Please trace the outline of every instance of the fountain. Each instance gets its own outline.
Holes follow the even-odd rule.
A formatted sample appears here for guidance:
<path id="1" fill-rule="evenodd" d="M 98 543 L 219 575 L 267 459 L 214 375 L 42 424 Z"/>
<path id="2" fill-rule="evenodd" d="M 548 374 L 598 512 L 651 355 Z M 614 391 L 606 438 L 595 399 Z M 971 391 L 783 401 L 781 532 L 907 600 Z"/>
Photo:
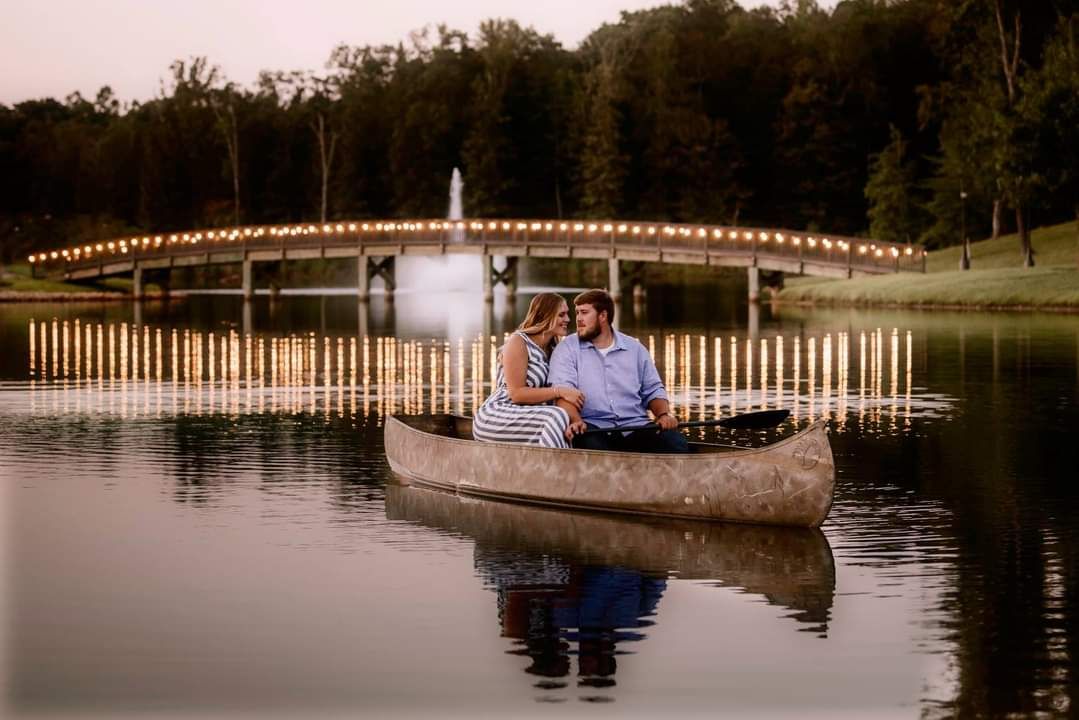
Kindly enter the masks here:
<path id="1" fill-rule="evenodd" d="M 447 292 L 478 292 L 481 288 L 482 279 L 480 258 L 472 255 L 448 254 L 434 257 L 404 256 L 397 258 L 396 276 L 398 290 L 407 293 L 421 291 L 425 294 Z M 447 220 L 459 220 L 463 218 L 463 181 L 459 168 L 454 168 L 451 176 Z M 464 243 L 464 230 L 454 230 L 451 234 L 451 243 Z"/>
<path id="2" fill-rule="evenodd" d="M 399 256 L 396 261 L 397 296 L 396 303 L 400 312 L 418 326 L 433 328 L 444 325 L 447 337 L 461 337 L 473 331 L 472 323 L 467 319 L 474 315 L 477 297 L 482 290 L 484 265 L 482 256 L 449 253 L 439 256 Z M 454 168 L 451 176 L 448 199 L 447 220 L 459 220 L 463 218 L 463 195 L 464 183 L 460 169 Z M 465 243 L 465 229 L 450 232 L 450 244 Z"/>

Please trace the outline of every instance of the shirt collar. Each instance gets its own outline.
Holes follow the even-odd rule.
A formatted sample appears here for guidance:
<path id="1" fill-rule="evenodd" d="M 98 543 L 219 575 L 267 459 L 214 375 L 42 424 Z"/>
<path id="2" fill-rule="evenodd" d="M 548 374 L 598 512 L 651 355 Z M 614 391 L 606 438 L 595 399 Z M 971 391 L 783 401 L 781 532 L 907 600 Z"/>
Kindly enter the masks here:
<path id="1" fill-rule="evenodd" d="M 628 346 L 625 341 L 625 336 L 616 330 L 612 329 L 614 340 L 612 346 L 610 346 L 609 351 L 618 350 L 627 350 Z M 579 340 L 581 348 L 594 348 L 599 351 L 591 340 Z"/>

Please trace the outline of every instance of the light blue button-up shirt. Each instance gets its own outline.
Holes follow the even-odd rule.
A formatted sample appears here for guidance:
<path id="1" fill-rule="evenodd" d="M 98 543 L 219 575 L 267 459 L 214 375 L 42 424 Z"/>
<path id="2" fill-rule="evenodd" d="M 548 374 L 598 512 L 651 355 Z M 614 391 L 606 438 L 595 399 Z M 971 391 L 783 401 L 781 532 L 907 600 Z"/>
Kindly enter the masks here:
<path id="1" fill-rule="evenodd" d="M 579 414 L 585 422 L 598 427 L 612 427 L 620 425 L 640 425 L 648 422 L 647 405 L 655 398 L 667 399 L 667 395 L 654 363 L 646 348 L 637 339 L 614 330 L 614 343 L 605 357 L 590 341 L 581 341 L 577 335 L 568 335 L 556 348 L 551 357 L 548 381 L 551 386 L 561 385 L 574 387 L 585 395 L 585 403 Z"/>

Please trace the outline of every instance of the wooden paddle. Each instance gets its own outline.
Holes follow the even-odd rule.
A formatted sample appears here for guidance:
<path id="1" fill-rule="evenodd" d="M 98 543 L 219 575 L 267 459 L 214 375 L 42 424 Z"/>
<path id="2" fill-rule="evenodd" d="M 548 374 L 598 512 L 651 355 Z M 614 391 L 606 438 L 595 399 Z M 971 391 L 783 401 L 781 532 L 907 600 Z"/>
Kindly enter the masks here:
<path id="1" fill-rule="evenodd" d="M 678 424 L 677 429 L 718 426 L 730 429 L 763 429 L 775 427 L 789 417 L 791 411 L 784 409 L 762 411 L 743 413 L 716 420 L 683 422 Z M 659 430 L 659 425 L 655 423 L 650 423 L 645 425 L 635 426 L 620 426 L 616 427 L 592 429 L 579 433 L 576 437 L 592 434 L 615 432 L 628 432 L 642 430 Z"/>

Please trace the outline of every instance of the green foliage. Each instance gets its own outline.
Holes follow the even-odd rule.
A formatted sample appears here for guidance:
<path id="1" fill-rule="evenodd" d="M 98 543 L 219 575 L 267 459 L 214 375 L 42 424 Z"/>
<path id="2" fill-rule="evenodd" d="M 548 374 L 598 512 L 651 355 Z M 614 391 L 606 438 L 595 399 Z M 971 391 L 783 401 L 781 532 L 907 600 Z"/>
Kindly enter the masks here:
<path id="1" fill-rule="evenodd" d="M 845 0 L 829 11 L 808 0 L 746 11 L 733 0 L 689 0 L 628 14 L 593 31 L 577 49 L 565 49 L 550 37 L 506 20 L 486 21 L 474 36 L 442 26 L 414 34 L 399 45 L 333 48 L 324 76 L 268 71 L 250 88 L 231 83 L 205 57 L 173 62 L 157 98 L 122 105 L 106 87 L 94 98 L 30 101 L 0 111 L 0 259 L 23 257 L 31 250 L 128 231 L 156 232 L 243 222 L 283 222 L 329 218 L 445 216 L 449 178 L 455 166 L 465 174 L 465 214 L 478 216 L 630 218 L 744 224 L 921 239 L 937 245 L 959 241 L 959 189 L 967 193 L 968 229 L 984 233 L 996 198 L 1029 208 L 1035 222 L 1056 221 L 1076 210 L 1077 116 L 1073 0 Z M 999 1 L 1005 19 L 1022 15 L 1020 52 L 1013 98 L 1002 79 L 996 8 Z M 896 161 L 893 129 L 902 136 L 903 151 Z"/>
<path id="2" fill-rule="evenodd" d="M 864 192 L 869 204 L 870 235 L 875 238 L 895 242 L 912 242 L 919 236 L 924 225 L 919 200 L 916 196 L 917 166 L 908 156 L 907 145 L 898 129 L 893 126 L 891 130 L 891 140 L 881 153 L 871 156 L 870 177 Z"/>

